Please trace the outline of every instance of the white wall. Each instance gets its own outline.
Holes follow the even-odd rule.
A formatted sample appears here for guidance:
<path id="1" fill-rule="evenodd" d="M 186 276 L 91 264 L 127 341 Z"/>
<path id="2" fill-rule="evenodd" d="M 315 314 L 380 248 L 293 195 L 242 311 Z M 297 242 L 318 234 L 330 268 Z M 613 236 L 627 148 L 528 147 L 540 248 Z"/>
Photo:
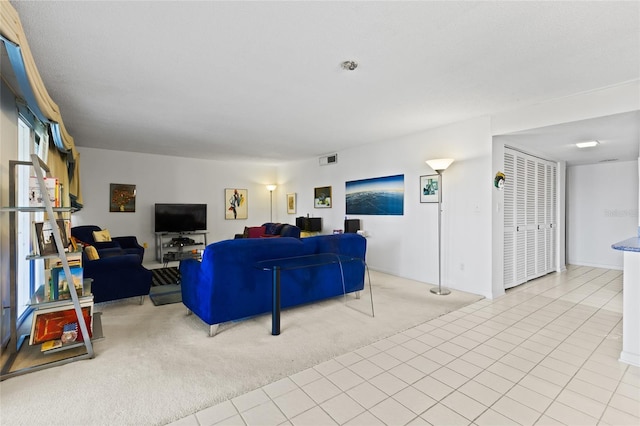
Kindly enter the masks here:
<path id="1" fill-rule="evenodd" d="M 345 214 L 345 181 L 404 174 L 405 183 L 404 216 L 348 216 L 360 219 L 362 227 L 369 235 L 368 240 L 367 262 L 371 268 L 433 285 L 438 284 L 437 204 L 419 203 L 419 176 L 435 173 L 424 163 L 429 158 L 453 157 L 455 161 L 443 174 L 442 250 L 443 258 L 442 286 L 448 287 L 487 296 L 491 295 L 491 143 L 489 118 L 484 117 L 392 140 L 338 152 L 338 164 L 320 167 L 318 158 L 279 166 L 278 191 L 282 197 L 289 192 L 297 193 L 297 214 L 289 217 L 309 215 L 323 218 L 323 233 L 331 233 L 333 229 L 343 229 Z M 333 204 L 331 209 L 313 209 L 313 187 L 332 186 Z M 278 218 L 285 222 L 286 212 L 282 204 Z"/>
<path id="2" fill-rule="evenodd" d="M 632 161 L 567 167 L 567 257 L 570 264 L 623 270 L 623 252 L 611 248 L 612 244 L 631 237 L 638 224 L 638 162 Z"/>
<path id="3" fill-rule="evenodd" d="M 239 162 L 235 163 L 123 152 L 79 147 L 82 189 L 84 209 L 72 215 L 72 226 L 93 224 L 109 230 L 112 236 L 135 235 L 140 243 L 148 243 L 148 248 L 145 252 L 145 263 L 155 263 L 154 203 L 207 203 L 208 242 L 233 238 L 235 233 L 242 233 L 245 226 L 254 226 L 269 221 L 269 194 L 264 185 L 275 182 L 276 168 L 271 165 Z M 109 195 L 110 183 L 136 184 L 136 211 L 132 213 L 109 212 Z M 225 188 L 240 188 L 248 190 L 248 220 L 225 220 Z M 274 211 L 278 204 L 278 197 L 274 196 Z"/>

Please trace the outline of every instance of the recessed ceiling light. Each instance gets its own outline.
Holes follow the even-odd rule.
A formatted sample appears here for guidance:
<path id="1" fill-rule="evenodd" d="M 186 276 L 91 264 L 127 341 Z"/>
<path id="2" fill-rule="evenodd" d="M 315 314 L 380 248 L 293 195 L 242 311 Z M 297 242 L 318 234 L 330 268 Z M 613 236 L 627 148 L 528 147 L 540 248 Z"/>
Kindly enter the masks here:
<path id="1" fill-rule="evenodd" d="M 593 141 L 591 141 L 576 143 L 576 146 L 579 148 L 586 148 L 598 146 L 599 142 L 595 140 Z"/>

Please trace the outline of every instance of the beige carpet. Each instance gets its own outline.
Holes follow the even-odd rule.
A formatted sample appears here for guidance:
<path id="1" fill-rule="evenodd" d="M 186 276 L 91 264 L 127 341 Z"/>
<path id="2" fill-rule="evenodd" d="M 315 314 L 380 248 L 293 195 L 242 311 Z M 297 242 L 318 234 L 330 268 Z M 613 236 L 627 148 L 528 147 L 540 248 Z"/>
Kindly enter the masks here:
<path id="1" fill-rule="evenodd" d="M 467 305 L 482 298 L 476 295 L 455 291 L 449 296 L 437 296 L 429 292 L 430 285 L 371 271 L 375 317 L 371 316 L 369 292 L 365 292 L 359 300 L 349 296 L 346 302 L 341 298 L 283 311 L 281 336 L 270 336 L 271 316 L 266 315 L 243 321 L 221 325 L 218 334 L 212 338 L 207 337 L 208 326 L 194 316 L 186 316 L 186 308 L 181 303 L 155 307 L 148 299 L 141 307 L 135 299 L 95 305 L 101 311 L 105 339 L 95 342 L 96 359 L 77 362 L 9 379 L 0 384 L 0 421 L 1 425 L 148 425 L 165 424 L 232 397 L 264 385 Z"/>

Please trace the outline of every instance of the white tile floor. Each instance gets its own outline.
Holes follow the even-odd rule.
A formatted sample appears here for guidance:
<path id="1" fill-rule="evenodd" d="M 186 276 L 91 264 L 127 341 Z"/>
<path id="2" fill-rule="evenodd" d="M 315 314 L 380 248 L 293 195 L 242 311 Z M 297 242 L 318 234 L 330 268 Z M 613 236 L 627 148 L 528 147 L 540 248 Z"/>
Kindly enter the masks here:
<path id="1" fill-rule="evenodd" d="M 469 306 L 209 408 L 175 422 L 172 426 L 247 425 L 518 425 L 640 425 L 640 369 L 619 362 L 622 330 L 622 271 L 572 266 L 563 274 L 553 274 L 509 290 L 505 296 L 495 300 L 482 300 Z"/>

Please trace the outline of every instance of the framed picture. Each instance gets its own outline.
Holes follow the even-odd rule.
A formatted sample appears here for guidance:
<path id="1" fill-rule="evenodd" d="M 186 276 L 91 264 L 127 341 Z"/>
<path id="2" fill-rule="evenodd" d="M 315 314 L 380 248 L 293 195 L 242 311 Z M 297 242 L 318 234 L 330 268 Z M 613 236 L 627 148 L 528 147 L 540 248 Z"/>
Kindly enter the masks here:
<path id="1" fill-rule="evenodd" d="M 287 195 L 286 193 L 287 207 L 287 213 L 290 214 L 295 214 L 296 212 L 296 193 L 288 193 Z"/>
<path id="2" fill-rule="evenodd" d="M 439 198 L 440 179 L 440 175 L 430 175 L 420 176 L 420 203 L 437 203 Z"/>
<path id="3" fill-rule="evenodd" d="M 37 247 L 35 247 L 37 254 L 42 256 L 58 254 L 58 253 L 52 229 L 49 221 L 42 222 L 33 222 L 34 235 L 37 243 Z M 64 251 L 68 251 L 69 241 L 68 237 L 70 229 L 70 221 L 63 219 L 56 219 L 56 222 L 63 246 Z"/>
<path id="4" fill-rule="evenodd" d="M 327 186 L 325 187 L 318 187 L 314 188 L 314 208 L 331 208 L 331 196 L 332 186 Z"/>
<path id="5" fill-rule="evenodd" d="M 64 325 L 78 322 L 73 305 L 70 304 L 68 309 L 59 307 L 55 308 L 34 310 L 29 344 L 33 345 L 60 338 L 63 331 Z M 91 321 L 93 313 L 93 306 L 91 302 L 81 302 L 81 307 L 83 315 L 90 337 L 92 333 L 92 328 Z M 78 341 L 82 341 L 83 337 L 79 326 L 78 329 Z"/>
<path id="6" fill-rule="evenodd" d="M 346 182 L 345 189 L 346 214 L 369 215 L 404 215 L 404 175 L 389 176 L 351 181 Z"/>
<path id="7" fill-rule="evenodd" d="M 135 212 L 136 185 L 126 184 L 118 184 L 110 183 L 110 212 Z"/>
<path id="8" fill-rule="evenodd" d="M 232 220 L 248 219 L 248 209 L 247 205 L 248 199 L 248 193 L 247 189 L 227 188 L 225 191 L 225 219 Z"/>

